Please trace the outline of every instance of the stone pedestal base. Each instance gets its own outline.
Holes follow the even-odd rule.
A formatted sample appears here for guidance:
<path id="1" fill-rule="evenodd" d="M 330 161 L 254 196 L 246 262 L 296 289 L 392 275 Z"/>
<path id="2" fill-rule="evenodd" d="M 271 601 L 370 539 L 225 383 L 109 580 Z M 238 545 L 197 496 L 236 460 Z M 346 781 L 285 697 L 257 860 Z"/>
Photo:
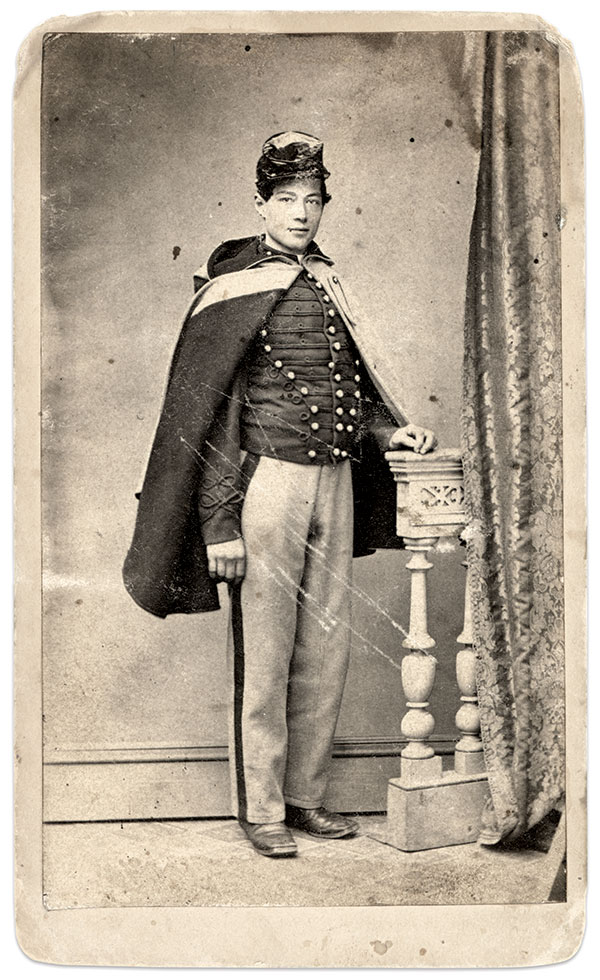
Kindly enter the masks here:
<path id="1" fill-rule="evenodd" d="M 442 777 L 442 757 L 438 755 L 434 755 L 429 758 L 423 759 L 413 759 L 401 757 L 401 773 L 399 780 L 403 786 L 421 786 L 424 784 L 430 785 L 439 781 Z"/>
<path id="2" fill-rule="evenodd" d="M 422 780 L 420 784 L 398 778 L 389 780 L 387 822 L 384 834 L 378 839 L 399 849 L 408 852 L 474 842 L 479 836 L 482 809 L 488 788 L 488 783 L 486 774 L 464 775 L 450 771 L 434 781 Z"/>
<path id="3" fill-rule="evenodd" d="M 470 752 L 462 751 L 456 749 L 454 755 L 454 768 L 456 773 L 461 775 L 470 774 L 483 774 L 485 771 L 485 765 L 483 751 Z"/>

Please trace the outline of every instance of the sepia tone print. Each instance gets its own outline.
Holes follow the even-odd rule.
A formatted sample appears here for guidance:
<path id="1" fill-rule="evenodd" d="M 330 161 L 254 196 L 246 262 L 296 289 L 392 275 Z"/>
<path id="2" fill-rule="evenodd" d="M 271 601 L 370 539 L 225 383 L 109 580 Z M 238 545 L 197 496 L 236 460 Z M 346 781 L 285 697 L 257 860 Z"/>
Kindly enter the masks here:
<path id="1" fill-rule="evenodd" d="M 41 190 L 42 843 L 39 900 L 48 916 L 190 911 L 212 915 L 318 909 L 334 918 L 345 910 L 509 909 L 572 916 L 569 898 L 580 894 L 581 858 L 566 858 L 566 735 L 569 555 L 563 541 L 571 510 L 565 482 L 565 383 L 574 362 L 564 343 L 564 241 L 579 201 L 565 174 L 565 42 L 540 24 L 476 24 L 463 29 L 339 30 L 133 30 L 116 15 L 114 30 L 49 29 L 41 36 Z M 100 946 L 90 961 L 162 965 L 293 965 L 278 953 L 218 960 L 126 953 L 105 960 Z M 325 965 L 409 965 L 414 961 L 373 936 L 366 953 Z M 441 946 L 439 965 L 491 965 L 490 959 L 448 961 Z M 497 966 L 529 961 L 511 953 Z"/>

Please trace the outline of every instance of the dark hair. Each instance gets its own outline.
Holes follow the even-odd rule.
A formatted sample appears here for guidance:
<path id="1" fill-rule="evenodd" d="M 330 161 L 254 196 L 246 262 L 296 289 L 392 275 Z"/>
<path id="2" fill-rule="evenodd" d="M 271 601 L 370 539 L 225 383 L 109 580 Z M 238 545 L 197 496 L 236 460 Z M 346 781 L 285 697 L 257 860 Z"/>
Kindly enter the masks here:
<path id="1" fill-rule="evenodd" d="M 288 183 L 295 180 L 299 180 L 315 178 L 320 180 L 320 190 L 323 206 L 331 200 L 331 195 L 327 192 L 325 178 L 316 174 L 297 172 L 298 173 L 271 178 L 263 175 L 258 176 L 256 182 L 257 190 L 261 197 L 266 201 L 272 196 L 278 186 Z"/>

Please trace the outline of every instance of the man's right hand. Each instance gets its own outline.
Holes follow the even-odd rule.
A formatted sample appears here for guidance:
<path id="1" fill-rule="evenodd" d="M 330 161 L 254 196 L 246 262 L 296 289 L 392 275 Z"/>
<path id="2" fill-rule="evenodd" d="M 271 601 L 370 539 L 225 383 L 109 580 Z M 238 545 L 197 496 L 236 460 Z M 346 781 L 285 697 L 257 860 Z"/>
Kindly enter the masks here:
<path id="1" fill-rule="evenodd" d="M 209 576 L 218 581 L 225 581 L 233 585 L 240 584 L 244 577 L 246 569 L 246 554 L 244 541 L 241 537 L 225 542 L 206 545 Z"/>

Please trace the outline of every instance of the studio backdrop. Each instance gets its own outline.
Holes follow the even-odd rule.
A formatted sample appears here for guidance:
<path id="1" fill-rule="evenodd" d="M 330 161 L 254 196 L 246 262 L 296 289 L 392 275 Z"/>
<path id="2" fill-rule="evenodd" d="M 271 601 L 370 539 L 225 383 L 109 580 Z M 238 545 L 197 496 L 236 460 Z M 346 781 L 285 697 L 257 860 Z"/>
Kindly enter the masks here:
<path id="1" fill-rule="evenodd" d="M 444 447 L 459 447 L 467 259 L 480 153 L 485 35 L 477 33 L 284 35 L 159 35 L 62 33 L 45 37 L 42 90 L 43 244 L 43 354 L 44 682 L 45 819 L 54 820 L 227 814 L 225 645 L 227 600 L 220 612 L 158 621 L 135 606 L 123 588 L 120 569 L 131 538 L 139 490 L 161 404 L 170 359 L 193 288 L 192 275 L 220 241 L 259 233 L 253 202 L 255 162 L 265 139 L 275 132 L 301 129 L 323 139 L 331 193 L 317 241 L 352 286 L 380 371 L 411 420 L 435 429 Z M 408 623 L 409 585 L 405 553 L 397 551 L 356 560 L 352 662 L 337 734 L 332 801 L 347 809 L 383 809 L 388 777 L 399 773 L 400 724 L 405 708 L 400 678 L 402 632 Z M 430 577 L 430 625 L 440 666 L 433 702 L 436 749 L 450 749 L 458 700 L 454 671 L 457 638 L 462 626 L 464 571 L 459 547 L 435 557 Z"/>

